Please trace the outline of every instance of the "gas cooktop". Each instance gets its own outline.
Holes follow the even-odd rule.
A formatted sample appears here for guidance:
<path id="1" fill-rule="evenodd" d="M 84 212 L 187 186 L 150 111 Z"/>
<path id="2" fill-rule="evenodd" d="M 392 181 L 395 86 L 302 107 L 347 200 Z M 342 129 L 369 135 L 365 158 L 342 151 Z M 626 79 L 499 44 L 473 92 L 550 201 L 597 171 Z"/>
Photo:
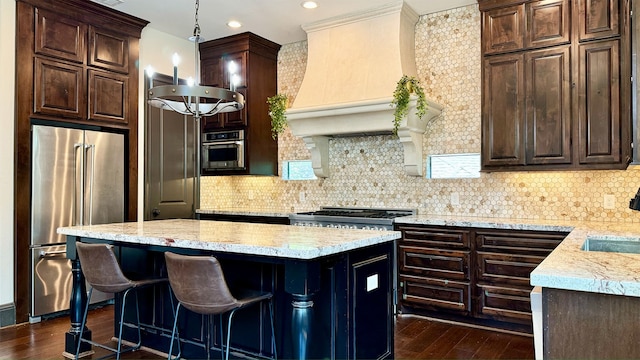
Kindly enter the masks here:
<path id="1" fill-rule="evenodd" d="M 289 217 L 292 225 L 302 226 L 323 227 L 364 229 L 387 230 L 391 230 L 394 219 L 398 217 L 413 215 L 417 212 L 411 209 L 386 209 L 364 208 L 323 207 L 322 207 L 320 210 L 316 211 L 293 214 Z"/>

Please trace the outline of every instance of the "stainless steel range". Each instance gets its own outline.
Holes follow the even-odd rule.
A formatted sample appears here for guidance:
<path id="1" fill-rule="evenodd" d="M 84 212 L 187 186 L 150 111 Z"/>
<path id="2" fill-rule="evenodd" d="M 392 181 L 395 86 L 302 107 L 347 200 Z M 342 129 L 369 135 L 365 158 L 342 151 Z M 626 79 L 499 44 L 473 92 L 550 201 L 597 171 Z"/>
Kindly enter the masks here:
<path id="1" fill-rule="evenodd" d="M 415 215 L 417 211 L 409 209 L 383 209 L 361 208 L 329 207 L 322 207 L 319 211 L 296 213 L 289 216 L 291 225 L 300 226 L 337 228 L 365 229 L 376 230 L 393 230 L 393 222 L 395 218 L 404 216 Z"/>

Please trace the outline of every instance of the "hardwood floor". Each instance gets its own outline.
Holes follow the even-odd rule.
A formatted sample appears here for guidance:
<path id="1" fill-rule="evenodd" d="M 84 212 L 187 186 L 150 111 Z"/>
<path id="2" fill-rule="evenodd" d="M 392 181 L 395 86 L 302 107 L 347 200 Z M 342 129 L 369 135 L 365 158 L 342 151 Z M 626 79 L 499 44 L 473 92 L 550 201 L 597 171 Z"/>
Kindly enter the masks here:
<path id="1" fill-rule="evenodd" d="M 431 321 L 423 318 L 405 315 L 396 318 L 395 351 L 395 359 L 534 359 L 533 338 Z M 0 359 L 63 359 L 62 353 L 64 349 L 64 333 L 70 328 L 67 316 L 42 321 L 36 324 L 26 324 L 0 329 Z M 113 326 L 113 305 L 91 311 L 87 326 L 92 329 L 94 340 L 106 343 L 111 337 Z M 162 359 L 165 358 L 145 351 L 123 354 L 122 359 Z M 108 353 L 98 348 L 93 359 Z"/>

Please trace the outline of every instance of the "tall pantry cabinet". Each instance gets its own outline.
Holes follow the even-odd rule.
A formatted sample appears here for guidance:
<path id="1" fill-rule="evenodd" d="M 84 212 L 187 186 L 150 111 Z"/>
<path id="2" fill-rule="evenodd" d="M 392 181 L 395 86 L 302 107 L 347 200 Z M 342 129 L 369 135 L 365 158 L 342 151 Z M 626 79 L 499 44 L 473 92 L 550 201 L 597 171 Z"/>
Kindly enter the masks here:
<path id="1" fill-rule="evenodd" d="M 631 149 L 631 82 L 630 7 L 629 0 L 478 0 L 482 18 L 483 91 L 482 100 L 482 170 L 625 169 L 630 159 Z"/>
<path id="2" fill-rule="evenodd" d="M 15 284 L 16 321 L 20 324 L 28 319 L 29 295 L 29 246 L 31 218 L 30 214 L 31 148 L 31 125 L 35 124 L 70 127 L 120 133 L 124 135 L 125 145 L 125 221 L 136 220 L 137 213 L 138 99 L 138 73 L 139 41 L 142 30 L 148 22 L 90 1 L 82 0 L 18 0 L 16 4 L 16 29 L 15 188 Z"/>

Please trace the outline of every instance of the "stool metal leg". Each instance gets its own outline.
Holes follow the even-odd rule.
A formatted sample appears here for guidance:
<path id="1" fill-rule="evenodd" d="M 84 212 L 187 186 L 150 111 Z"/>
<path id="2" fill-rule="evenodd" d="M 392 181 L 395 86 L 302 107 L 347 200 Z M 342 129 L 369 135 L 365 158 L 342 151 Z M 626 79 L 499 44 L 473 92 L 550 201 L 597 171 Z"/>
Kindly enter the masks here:
<path id="1" fill-rule="evenodd" d="M 178 319 L 179 311 L 182 305 L 179 301 L 178 304 L 175 310 L 174 325 L 173 324 L 172 334 L 169 352 L 168 356 L 168 360 L 172 360 L 171 357 L 173 348 L 174 340 L 176 334 Z M 179 358 L 181 354 L 181 353 L 180 349 L 179 352 L 175 359 Z M 179 337 L 178 340 L 178 346 L 180 346 L 179 343 Z"/>
<path id="2" fill-rule="evenodd" d="M 229 358 L 230 347 L 231 329 L 232 320 L 233 316 L 235 313 L 239 308 L 235 308 L 230 312 L 228 321 L 227 338 L 226 351 L 225 360 L 228 360 Z"/>

